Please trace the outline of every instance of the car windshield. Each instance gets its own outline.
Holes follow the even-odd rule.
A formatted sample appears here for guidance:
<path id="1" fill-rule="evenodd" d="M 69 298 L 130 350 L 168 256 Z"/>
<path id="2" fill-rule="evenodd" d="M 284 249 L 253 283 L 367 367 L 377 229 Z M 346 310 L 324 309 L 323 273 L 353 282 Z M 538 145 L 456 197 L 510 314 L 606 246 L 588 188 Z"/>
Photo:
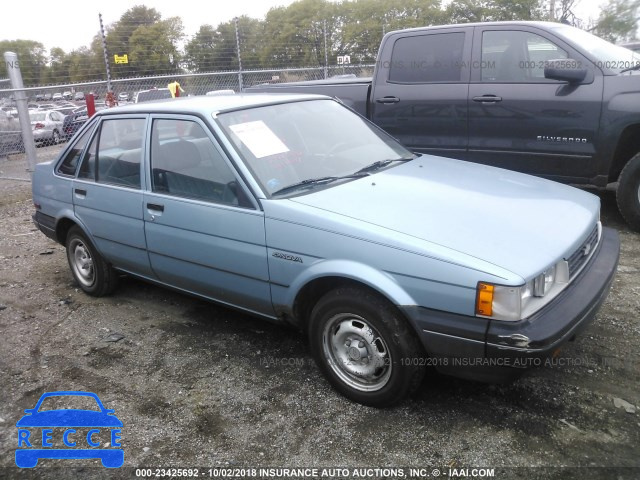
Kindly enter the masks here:
<path id="1" fill-rule="evenodd" d="M 54 410 L 73 409 L 80 410 L 101 411 L 101 410 L 94 397 L 84 395 L 56 395 L 47 397 L 43 400 L 37 412 L 51 411 Z"/>
<path id="2" fill-rule="evenodd" d="M 380 168 L 387 168 L 398 164 L 395 160 L 409 160 L 416 157 L 391 137 L 359 116 L 335 101 L 327 99 L 295 102 L 247 109 L 221 114 L 217 117 L 220 125 L 267 195 L 294 194 L 307 193 L 311 188 L 325 186 L 347 177 L 355 178 L 373 173 Z M 305 185 L 300 191 L 286 188 L 298 184 Z"/>
<path id="3" fill-rule="evenodd" d="M 592 34 L 577 28 L 565 25 L 554 26 L 554 31 L 559 35 L 578 45 L 590 55 L 591 59 L 595 61 L 598 67 L 618 73 L 629 68 L 640 65 L 640 54 L 634 52 L 626 48 L 612 44 Z"/>

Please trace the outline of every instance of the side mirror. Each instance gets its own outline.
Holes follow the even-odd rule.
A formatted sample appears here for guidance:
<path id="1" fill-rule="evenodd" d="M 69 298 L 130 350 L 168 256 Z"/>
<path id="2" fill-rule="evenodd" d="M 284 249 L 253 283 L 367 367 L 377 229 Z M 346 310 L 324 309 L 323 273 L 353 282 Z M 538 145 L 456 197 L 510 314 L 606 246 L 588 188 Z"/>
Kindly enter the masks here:
<path id="1" fill-rule="evenodd" d="M 587 74 L 587 69 L 582 67 L 580 61 L 571 59 L 557 59 L 555 60 L 549 60 L 546 64 L 544 71 L 545 78 L 556 80 L 565 81 L 571 83 L 578 83 L 583 81 Z"/>

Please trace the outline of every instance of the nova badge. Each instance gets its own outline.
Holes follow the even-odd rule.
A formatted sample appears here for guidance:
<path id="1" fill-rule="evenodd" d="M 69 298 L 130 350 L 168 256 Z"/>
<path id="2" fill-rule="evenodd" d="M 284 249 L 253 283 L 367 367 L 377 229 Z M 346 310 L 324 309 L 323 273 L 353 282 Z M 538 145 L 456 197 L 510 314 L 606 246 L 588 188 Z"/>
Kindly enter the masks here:
<path id="1" fill-rule="evenodd" d="M 303 261 L 301 257 L 293 255 L 283 253 L 279 252 L 273 252 L 272 255 L 273 257 L 285 260 L 301 263 L 303 263 Z"/>

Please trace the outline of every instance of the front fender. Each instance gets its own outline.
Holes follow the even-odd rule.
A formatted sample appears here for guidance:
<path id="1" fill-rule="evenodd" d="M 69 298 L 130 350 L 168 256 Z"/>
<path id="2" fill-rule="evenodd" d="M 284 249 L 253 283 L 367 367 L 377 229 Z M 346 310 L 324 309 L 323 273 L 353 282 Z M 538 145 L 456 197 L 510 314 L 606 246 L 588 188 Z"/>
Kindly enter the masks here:
<path id="1" fill-rule="evenodd" d="M 317 262 L 299 273 L 290 284 L 288 288 L 280 290 L 281 294 L 277 296 L 274 291 L 274 305 L 279 305 L 291 314 L 297 296 L 302 289 L 311 282 L 317 279 L 329 277 L 338 277 L 351 280 L 365 285 L 378 292 L 395 305 L 417 305 L 416 301 L 387 273 L 376 269 L 368 265 L 349 260 L 327 260 Z"/>

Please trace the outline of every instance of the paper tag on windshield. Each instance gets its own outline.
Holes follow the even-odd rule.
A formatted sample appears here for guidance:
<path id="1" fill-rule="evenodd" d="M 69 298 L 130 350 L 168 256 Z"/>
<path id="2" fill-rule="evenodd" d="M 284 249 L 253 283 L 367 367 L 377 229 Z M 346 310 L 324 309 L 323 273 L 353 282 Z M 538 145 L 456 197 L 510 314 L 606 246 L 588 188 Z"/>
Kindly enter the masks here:
<path id="1" fill-rule="evenodd" d="M 256 158 L 262 158 L 273 155 L 289 152 L 289 149 L 263 121 L 253 121 L 229 126 L 230 128 L 241 140 Z"/>

